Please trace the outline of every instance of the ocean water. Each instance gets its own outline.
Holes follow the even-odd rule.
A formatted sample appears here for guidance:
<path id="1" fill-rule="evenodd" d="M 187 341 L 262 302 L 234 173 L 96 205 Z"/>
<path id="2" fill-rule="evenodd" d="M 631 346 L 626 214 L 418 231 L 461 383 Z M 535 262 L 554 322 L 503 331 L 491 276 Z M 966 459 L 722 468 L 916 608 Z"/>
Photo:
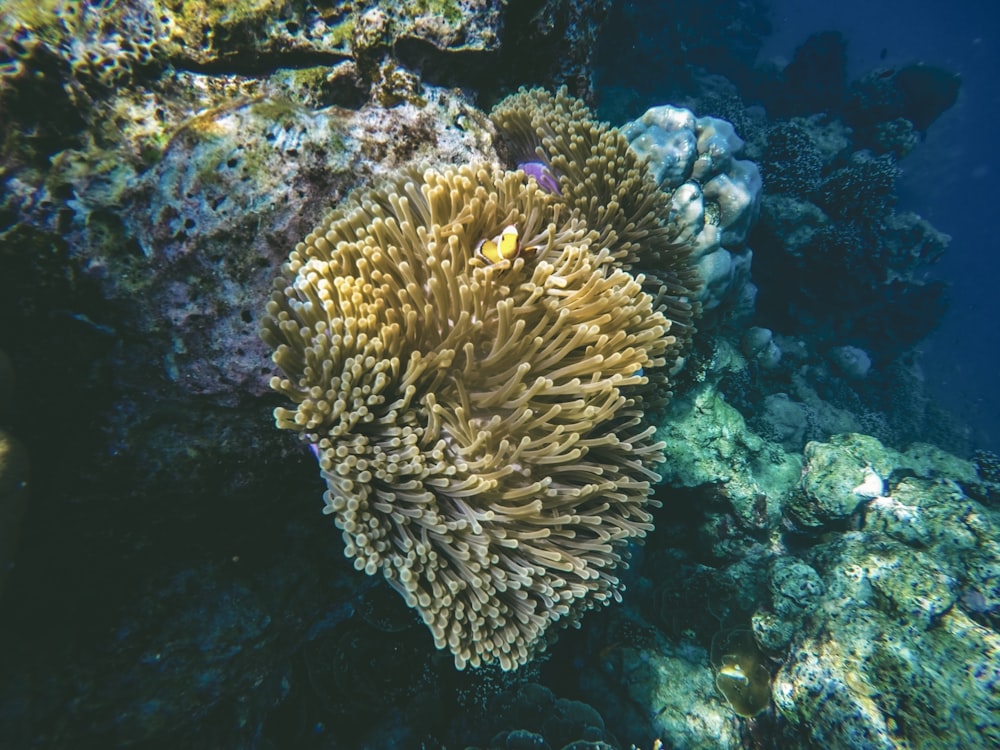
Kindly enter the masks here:
<path id="1" fill-rule="evenodd" d="M 962 87 L 958 102 L 930 128 L 923 144 L 901 163 L 900 204 L 921 214 L 952 237 L 951 247 L 930 273 L 950 283 L 950 309 L 937 329 L 921 346 L 928 383 L 934 395 L 976 430 L 976 444 L 996 451 L 1000 437 L 1000 392 L 995 384 L 1000 348 L 1000 303 L 990 280 L 1000 277 L 1000 261 L 988 219 L 997 200 L 998 157 L 984 136 L 984 125 L 1000 118 L 1000 98 L 994 82 L 1000 63 L 997 10 L 988 3 L 963 0 L 946 6 L 936 2 L 840 2 L 833 4 L 772 3 L 774 29 L 760 53 L 762 58 L 789 59 L 804 36 L 819 30 L 841 30 L 848 42 L 849 71 L 852 77 L 877 66 L 896 66 L 920 62 L 942 66 L 961 75 Z"/>
<path id="2" fill-rule="evenodd" d="M 1000 12 L 987 2 L 727 0 L 521 0 L 97 2 L 0 2 L 0 749 L 639 750 L 1000 747 L 1000 318 L 996 123 L 1000 118 Z M 895 117 L 903 72 L 920 63 L 936 70 L 914 97 L 957 73 L 961 89 L 925 128 Z M 659 153 L 670 179 L 647 180 L 635 153 Z M 951 240 L 935 264 L 919 262 L 937 231 Z M 649 122 L 684 123 L 666 145 Z M 811 66 L 792 62 L 823 32 Z M 703 308 L 690 337 L 691 299 Z M 692 283 L 689 253 L 707 287 Z"/>

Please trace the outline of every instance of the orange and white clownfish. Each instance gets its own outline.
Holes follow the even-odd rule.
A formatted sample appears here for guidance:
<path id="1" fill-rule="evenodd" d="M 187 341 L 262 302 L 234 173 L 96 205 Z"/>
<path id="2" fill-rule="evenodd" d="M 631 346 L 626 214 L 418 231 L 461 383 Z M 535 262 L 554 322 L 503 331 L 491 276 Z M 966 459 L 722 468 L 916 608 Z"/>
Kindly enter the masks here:
<path id="1" fill-rule="evenodd" d="M 477 256 L 488 263 L 493 264 L 503 260 L 512 260 L 517 257 L 521 250 L 518 240 L 518 228 L 513 225 L 508 225 L 496 236 L 492 239 L 483 239 L 477 245 L 475 251 Z"/>

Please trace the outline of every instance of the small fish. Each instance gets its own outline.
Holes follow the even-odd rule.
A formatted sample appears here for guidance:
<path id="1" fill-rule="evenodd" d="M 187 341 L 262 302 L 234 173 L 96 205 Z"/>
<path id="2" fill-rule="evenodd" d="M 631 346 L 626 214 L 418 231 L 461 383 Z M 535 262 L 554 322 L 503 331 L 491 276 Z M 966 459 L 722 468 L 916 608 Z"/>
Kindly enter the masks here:
<path id="1" fill-rule="evenodd" d="M 520 162 L 517 167 L 523 170 L 527 175 L 535 179 L 539 186 L 544 190 L 549 193 L 560 195 L 561 193 L 557 176 L 547 164 L 537 161 Z"/>
<path id="2" fill-rule="evenodd" d="M 513 260 L 520 253 L 520 246 L 518 240 L 518 229 L 513 225 L 507 225 L 500 234 L 491 239 L 482 239 L 475 248 L 477 256 L 489 263 L 493 264 L 503 260 Z"/>

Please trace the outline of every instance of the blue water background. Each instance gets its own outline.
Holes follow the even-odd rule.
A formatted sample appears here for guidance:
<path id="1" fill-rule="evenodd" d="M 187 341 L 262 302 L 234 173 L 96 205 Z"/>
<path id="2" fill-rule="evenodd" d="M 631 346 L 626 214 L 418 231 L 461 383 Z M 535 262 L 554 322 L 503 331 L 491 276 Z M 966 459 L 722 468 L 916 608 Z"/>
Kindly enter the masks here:
<path id="1" fill-rule="evenodd" d="M 899 209 L 916 211 L 953 238 L 947 253 L 929 273 L 951 283 L 950 309 L 938 330 L 922 344 L 923 364 L 931 394 L 974 429 L 974 444 L 1000 453 L 1000 187 L 1000 135 L 1000 4 L 983 0 L 891 0 L 839 0 L 820 4 L 795 0 L 771 0 L 773 33 L 767 40 L 759 58 L 789 61 L 795 49 L 813 32 L 837 29 L 848 39 L 849 79 L 857 78 L 874 68 L 924 62 L 960 73 L 962 86 L 957 104 L 930 127 L 925 142 L 900 162 Z"/>

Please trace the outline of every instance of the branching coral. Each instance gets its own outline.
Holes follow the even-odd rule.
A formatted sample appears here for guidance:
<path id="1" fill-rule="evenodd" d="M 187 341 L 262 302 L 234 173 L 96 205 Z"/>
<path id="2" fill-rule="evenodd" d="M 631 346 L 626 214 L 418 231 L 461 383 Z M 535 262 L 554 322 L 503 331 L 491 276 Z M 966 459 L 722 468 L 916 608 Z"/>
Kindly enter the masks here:
<path id="1" fill-rule="evenodd" d="M 581 163 L 555 153 L 545 166 L 561 174 L 558 190 L 548 181 L 486 165 L 405 173 L 386 185 L 347 200 L 291 253 L 267 308 L 262 333 L 284 375 L 271 381 L 296 407 L 276 409 L 278 426 L 300 432 L 316 452 L 328 490 L 324 498 L 358 570 L 382 575 L 424 619 L 438 648 L 450 648 L 458 668 L 497 661 L 503 669 L 517 668 L 545 646 L 550 625 L 574 624 L 585 611 L 619 596 L 618 570 L 627 560 L 627 543 L 650 530 L 651 487 L 663 452 L 643 414 L 651 378 L 678 347 L 668 306 L 643 289 L 643 279 L 626 268 L 662 237 L 663 216 L 645 214 L 659 205 L 658 193 L 642 182 L 642 173 L 613 133 L 604 133 Z M 582 106 L 562 97 L 563 117 L 585 117 Z M 689 325 L 692 310 L 680 297 L 673 302 Z"/>
<path id="2" fill-rule="evenodd" d="M 823 161 L 820 153 L 813 143 L 806 122 L 799 118 L 775 123 L 767 132 L 767 148 L 766 157 L 761 164 L 764 180 L 769 194 L 806 195 L 813 191 L 820 182 L 823 166 Z"/>
<path id="3" fill-rule="evenodd" d="M 898 175 L 898 170 L 892 158 L 886 155 L 874 158 L 866 152 L 855 152 L 848 165 L 835 171 L 820 184 L 813 196 L 816 203 L 833 218 L 844 221 L 852 221 L 865 228 L 876 226 L 890 210 L 895 202 L 895 182 Z"/>

